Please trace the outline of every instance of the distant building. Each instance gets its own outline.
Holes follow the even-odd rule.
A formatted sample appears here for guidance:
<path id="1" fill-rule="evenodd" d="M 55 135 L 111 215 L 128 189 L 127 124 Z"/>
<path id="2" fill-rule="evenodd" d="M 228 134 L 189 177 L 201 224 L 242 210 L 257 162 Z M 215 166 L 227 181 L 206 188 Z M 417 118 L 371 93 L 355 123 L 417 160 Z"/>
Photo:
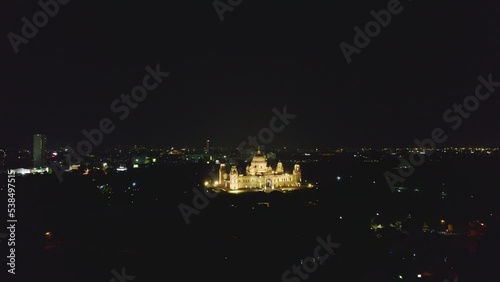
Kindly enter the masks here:
<path id="1" fill-rule="evenodd" d="M 23 175 L 26 174 L 30 174 L 32 173 L 32 169 L 26 168 L 18 168 L 14 169 L 11 169 L 11 172 L 12 170 L 15 174 L 19 174 Z"/>
<path id="2" fill-rule="evenodd" d="M 131 160 L 132 164 L 139 164 L 141 165 L 149 163 L 150 159 L 150 158 L 146 156 L 148 155 L 142 154 L 138 155 L 135 155 L 131 156 Z"/>
<path id="3" fill-rule="evenodd" d="M 137 168 L 144 165 L 148 164 L 151 162 L 151 158 L 148 156 L 144 154 L 140 154 L 138 155 L 134 155 L 131 157 L 131 161 L 133 168 Z"/>
<path id="4" fill-rule="evenodd" d="M 39 168 L 46 167 L 47 165 L 47 147 L 46 149 L 47 142 L 47 138 L 45 135 L 39 134 L 35 134 L 33 138 L 33 167 L 35 168 Z"/>
<path id="5" fill-rule="evenodd" d="M 278 162 L 275 170 L 270 166 L 267 165 L 266 157 L 258 150 L 251 162 L 246 168 L 246 174 L 239 174 L 236 166 L 233 165 L 228 175 L 225 164 L 220 164 L 219 175 L 219 180 L 216 186 L 232 190 L 252 190 L 269 192 L 275 190 L 290 190 L 297 189 L 302 187 L 301 180 L 301 173 L 300 166 L 295 163 L 293 171 L 291 174 L 285 172 L 282 163 Z"/>
<path id="6" fill-rule="evenodd" d="M 206 140 L 205 150 L 205 154 L 208 154 L 206 155 L 210 154 L 210 140 Z"/>
<path id="7" fill-rule="evenodd" d="M 43 167 L 45 168 L 20 168 L 10 169 L 16 174 L 22 175 L 31 174 L 38 174 L 36 173 L 42 174 L 50 172 L 48 167 Z"/>

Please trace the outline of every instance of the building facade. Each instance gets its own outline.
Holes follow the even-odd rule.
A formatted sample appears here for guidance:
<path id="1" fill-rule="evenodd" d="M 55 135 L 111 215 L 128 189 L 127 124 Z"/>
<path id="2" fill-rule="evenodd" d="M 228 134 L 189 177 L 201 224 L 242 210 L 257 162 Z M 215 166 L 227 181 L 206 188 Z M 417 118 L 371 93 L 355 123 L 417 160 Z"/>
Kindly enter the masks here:
<path id="1" fill-rule="evenodd" d="M 34 168 L 38 168 L 47 167 L 47 150 L 46 146 L 47 144 L 47 138 L 45 135 L 39 134 L 35 134 L 33 138 L 33 164 Z"/>
<path id="2" fill-rule="evenodd" d="M 292 173 L 285 173 L 282 162 L 278 162 L 275 169 L 268 165 L 265 157 L 259 150 L 250 163 L 246 168 L 245 174 L 240 174 L 236 166 L 232 165 L 228 174 L 226 164 L 220 164 L 218 186 L 230 190 L 257 190 L 261 191 L 284 190 L 296 189 L 301 187 L 301 172 L 299 164 L 295 164 Z"/>

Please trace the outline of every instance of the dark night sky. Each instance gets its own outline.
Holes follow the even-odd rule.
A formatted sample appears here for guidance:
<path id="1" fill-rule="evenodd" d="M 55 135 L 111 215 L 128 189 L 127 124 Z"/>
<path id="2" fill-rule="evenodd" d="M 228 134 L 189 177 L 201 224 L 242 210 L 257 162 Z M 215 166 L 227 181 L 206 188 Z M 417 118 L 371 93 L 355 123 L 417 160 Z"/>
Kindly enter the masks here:
<path id="1" fill-rule="evenodd" d="M 175 146 L 201 146 L 206 137 L 212 139 L 214 145 L 233 146 L 268 125 L 273 109 L 285 106 L 297 116 L 273 141 L 272 145 L 313 146 L 409 145 L 416 138 L 427 138 L 434 127 L 443 127 L 450 136 L 448 145 L 500 145 L 500 88 L 454 132 L 443 121 L 442 114 L 455 103 L 461 103 L 466 96 L 474 93 L 478 75 L 493 73 L 493 78 L 500 81 L 499 6 L 492 1 L 401 1 L 403 9 L 359 55 L 353 55 L 351 65 L 347 63 L 339 47 L 341 41 L 353 44 L 354 26 L 364 27 L 373 17 L 368 12 L 387 8 L 388 1 L 333 1 L 269 1 L 244 1 L 220 21 L 210 1 L 102 1 L 98 3 L 73 0 L 60 8 L 59 13 L 27 44 L 21 44 L 19 53 L 15 54 L 7 37 L 8 32 L 20 33 L 23 15 L 29 18 L 40 9 L 36 1 L 3 0 L 0 5 L 0 33 L 4 35 L 0 43 L 2 93 L 0 102 L 1 134 L 0 147 L 16 145 L 31 146 L 32 134 L 38 132 L 48 134 L 50 147 L 84 139 L 81 130 L 96 128 L 100 119 L 110 117 L 117 129 L 104 137 L 104 144 L 136 144 Z M 147 65 L 158 65 L 172 74 L 121 122 L 110 109 L 111 102 L 141 82 Z"/>

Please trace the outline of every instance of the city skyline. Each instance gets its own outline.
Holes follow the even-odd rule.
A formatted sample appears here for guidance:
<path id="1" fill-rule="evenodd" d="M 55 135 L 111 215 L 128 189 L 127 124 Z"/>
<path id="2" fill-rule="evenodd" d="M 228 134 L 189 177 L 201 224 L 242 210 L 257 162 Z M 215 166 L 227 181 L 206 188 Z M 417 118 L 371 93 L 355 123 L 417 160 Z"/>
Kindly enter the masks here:
<path id="1" fill-rule="evenodd" d="M 408 144 L 384 145 L 351 145 L 345 144 L 338 145 L 332 144 L 328 145 L 306 145 L 302 146 L 282 144 L 271 144 L 267 145 L 254 142 L 255 146 L 247 143 L 242 147 L 219 144 L 212 144 L 208 148 L 209 140 L 202 139 L 197 143 L 195 142 L 187 144 L 151 144 L 131 143 L 105 144 L 95 149 L 95 152 L 105 150 L 120 148 L 152 149 L 159 149 L 167 151 L 172 150 L 186 150 L 199 153 L 209 154 L 214 150 L 230 150 L 241 151 L 244 147 L 246 151 L 252 150 L 256 152 L 260 147 L 264 151 L 271 150 L 269 151 L 283 150 L 326 151 L 330 150 L 343 149 L 355 150 L 366 149 L 380 150 L 387 149 L 424 149 L 428 148 L 414 142 L 408 142 Z M 436 144 L 435 149 L 456 148 L 470 148 L 474 149 L 489 148 L 495 149 L 500 147 L 500 145 L 490 145 L 462 144 L 456 145 L 449 143 L 444 144 Z M 52 151 L 57 151 L 75 147 L 78 142 L 67 142 L 61 145 L 59 144 L 47 143 L 47 135 L 38 133 L 31 136 L 39 135 L 45 137 L 45 150 L 48 154 Z M 27 140 L 22 144 L 18 144 L 14 146 L 6 146 L 0 149 L 18 150 L 34 152 L 34 141 L 29 142 Z"/>

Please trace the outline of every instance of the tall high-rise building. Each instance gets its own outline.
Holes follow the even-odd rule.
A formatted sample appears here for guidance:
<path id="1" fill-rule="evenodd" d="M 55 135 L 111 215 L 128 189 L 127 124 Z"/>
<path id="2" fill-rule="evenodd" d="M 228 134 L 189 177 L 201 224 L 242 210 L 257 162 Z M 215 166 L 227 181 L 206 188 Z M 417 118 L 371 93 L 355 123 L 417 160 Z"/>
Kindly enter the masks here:
<path id="1" fill-rule="evenodd" d="M 45 167 L 47 159 L 46 158 L 47 154 L 47 150 L 46 146 L 47 142 L 47 138 L 45 135 L 39 134 L 35 134 L 33 137 L 33 162 L 34 168 L 38 168 Z"/>
<path id="2" fill-rule="evenodd" d="M 205 151 L 206 154 L 210 154 L 210 140 L 206 140 L 206 144 Z"/>

